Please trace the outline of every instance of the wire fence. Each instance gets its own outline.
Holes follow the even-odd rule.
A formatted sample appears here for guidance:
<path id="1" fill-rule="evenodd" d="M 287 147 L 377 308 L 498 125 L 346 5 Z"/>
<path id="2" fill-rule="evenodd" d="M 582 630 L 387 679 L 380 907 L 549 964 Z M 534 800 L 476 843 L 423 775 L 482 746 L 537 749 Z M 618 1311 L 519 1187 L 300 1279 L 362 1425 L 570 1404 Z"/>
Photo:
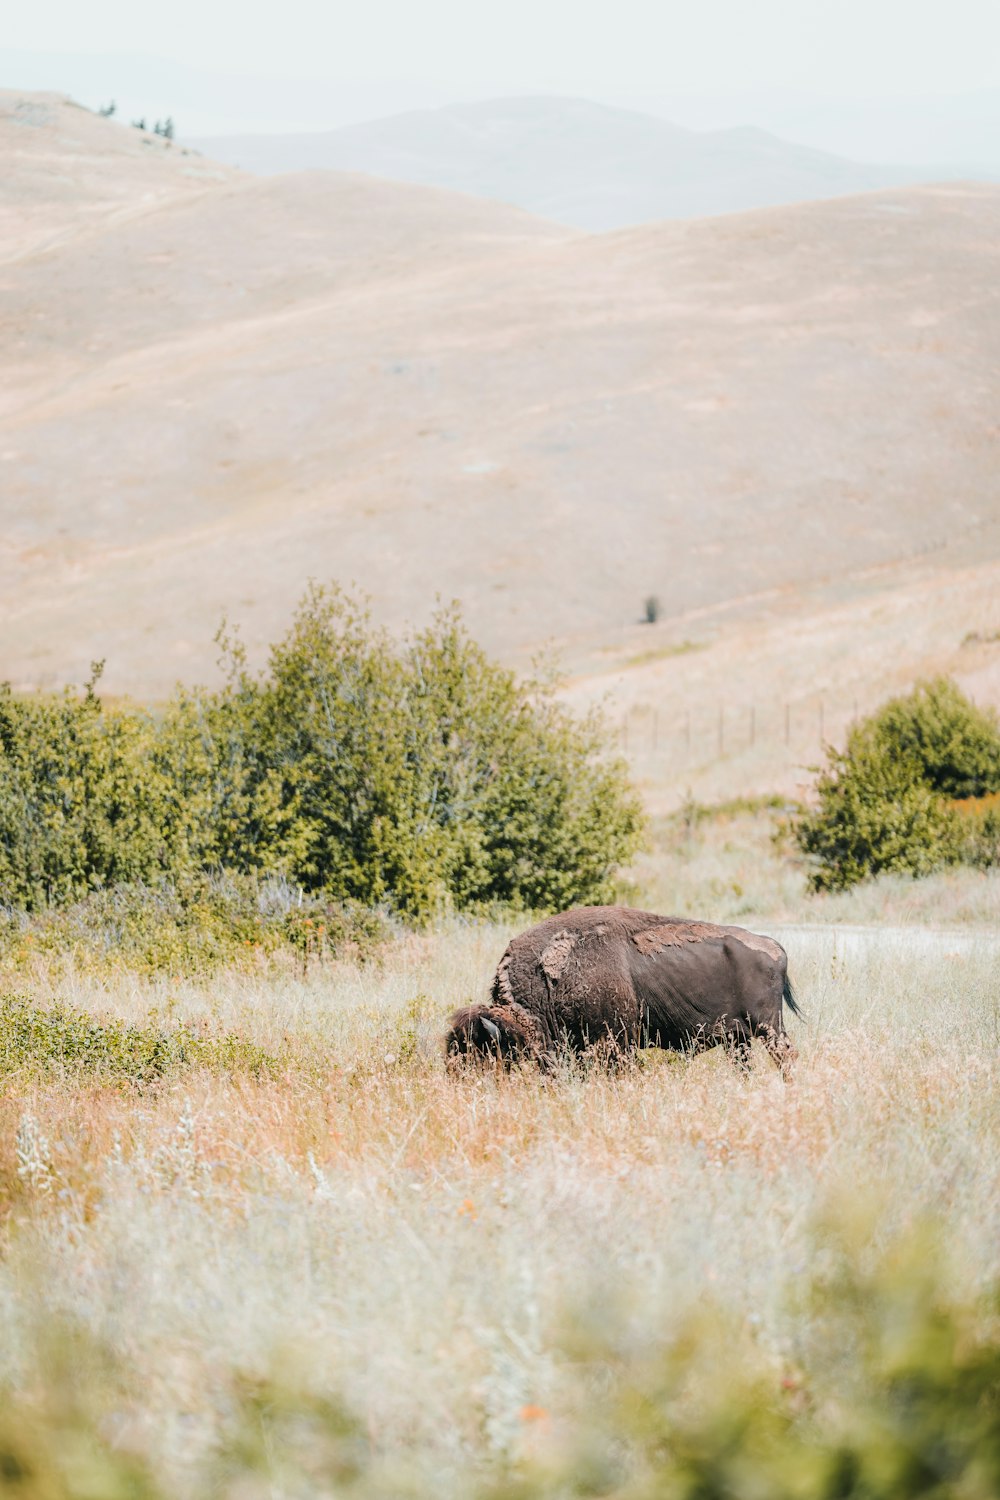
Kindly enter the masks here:
<path id="1" fill-rule="evenodd" d="M 857 699 L 846 703 L 820 695 L 788 701 L 717 704 L 714 709 L 702 705 L 695 709 L 645 702 L 635 704 L 616 719 L 618 748 L 630 758 L 654 757 L 676 765 L 699 764 L 751 752 L 783 748 L 791 757 L 809 753 L 815 757 L 826 743 L 841 744 L 851 722 L 859 717 Z"/>

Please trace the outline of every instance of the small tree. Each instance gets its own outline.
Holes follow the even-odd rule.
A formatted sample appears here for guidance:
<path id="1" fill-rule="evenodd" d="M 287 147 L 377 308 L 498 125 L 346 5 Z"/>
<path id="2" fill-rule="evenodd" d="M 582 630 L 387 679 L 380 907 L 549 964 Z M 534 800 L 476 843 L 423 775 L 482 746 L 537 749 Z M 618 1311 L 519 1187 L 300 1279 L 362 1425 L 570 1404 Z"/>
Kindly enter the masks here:
<path id="1" fill-rule="evenodd" d="M 923 782 L 917 760 L 897 753 L 865 724 L 851 732 L 845 752 L 830 751 L 830 763 L 817 782 L 819 806 L 799 819 L 795 835 L 801 848 L 817 862 L 810 878 L 815 889 L 844 889 L 880 872 L 893 871 L 924 875 L 955 858 L 952 820 L 943 801 Z"/>
<path id="2" fill-rule="evenodd" d="M 959 812 L 955 800 L 978 801 L 1000 790 L 1000 728 L 994 714 L 976 708 L 949 678 L 919 684 L 910 694 L 893 699 L 851 731 L 844 752 L 831 751 L 828 765 L 817 780 L 818 806 L 800 819 L 796 831 L 798 845 L 815 861 L 811 878 L 815 889 L 845 888 L 882 871 L 904 871 L 919 876 L 952 861 L 994 864 L 998 845 L 995 810 L 970 806 Z"/>
<path id="3" fill-rule="evenodd" d="M 874 715 L 871 721 L 883 742 L 917 761 L 923 781 L 944 796 L 953 799 L 983 797 L 1000 789 L 1000 729 L 995 712 L 980 709 L 967 698 L 952 679 L 942 677 L 918 684 L 910 694 L 889 701 Z"/>

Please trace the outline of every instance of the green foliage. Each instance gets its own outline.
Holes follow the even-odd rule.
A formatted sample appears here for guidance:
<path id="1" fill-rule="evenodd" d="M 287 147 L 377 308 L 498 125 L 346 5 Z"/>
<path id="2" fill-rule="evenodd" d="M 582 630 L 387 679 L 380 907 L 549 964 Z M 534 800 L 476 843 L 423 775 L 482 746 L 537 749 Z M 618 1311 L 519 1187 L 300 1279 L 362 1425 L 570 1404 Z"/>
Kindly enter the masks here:
<path id="1" fill-rule="evenodd" d="M 607 760 L 599 722 L 571 718 L 543 681 L 522 685 L 471 642 L 454 612 L 443 612 L 430 628 L 399 648 L 341 593 L 311 588 L 286 637 L 273 648 L 266 672 L 251 675 L 238 642 L 221 637 L 228 679 L 219 691 L 178 691 L 160 718 L 103 706 L 90 683 L 85 698 L 17 700 L 7 688 L 0 699 L 0 887 L 10 903 L 30 909 L 71 901 L 120 882 L 154 885 L 165 875 L 179 888 L 202 872 L 272 873 L 336 902 L 384 903 L 417 918 L 446 907 L 479 908 L 500 903 L 536 909 L 604 899 L 612 892 L 615 870 L 636 850 L 642 831 L 641 809 L 620 762 Z"/>
<path id="2" fill-rule="evenodd" d="M 57 1002 L 42 1008 L 22 995 L 0 995 L 0 1075 L 18 1073 L 84 1072 L 107 1082 L 145 1083 L 185 1066 L 200 1066 L 223 1072 L 275 1072 L 276 1064 L 264 1050 L 232 1034 L 210 1035 L 182 1025 L 164 1028 L 151 1023 L 140 1027 L 117 1019 L 102 1020 Z"/>
<path id="3" fill-rule="evenodd" d="M 984 865 L 996 861 L 997 831 L 987 819 L 978 829 L 969 818 L 964 824 L 946 798 L 977 798 L 1000 789 L 1000 729 L 994 716 L 976 708 L 949 679 L 919 684 L 910 695 L 892 700 L 851 730 L 844 751 L 830 750 L 828 764 L 817 781 L 818 805 L 798 820 L 795 833 L 800 848 L 815 861 L 811 879 L 815 889 L 844 889 L 885 870 L 920 876 L 957 860 Z"/>
<path id="4" fill-rule="evenodd" d="M 98 663 L 82 700 L 68 693 L 56 698 L 16 699 L 7 685 L 0 686 L 0 891 L 7 902 L 29 908 L 71 900 L 100 884 L 149 879 L 169 859 L 164 837 L 164 786 L 149 762 L 156 732 L 148 715 L 104 707 L 93 690 L 101 671 Z"/>
<path id="5" fill-rule="evenodd" d="M 851 730 L 845 752 L 830 751 L 830 764 L 817 781 L 818 807 L 802 816 L 796 827 L 798 845 L 817 862 L 811 878 L 816 889 L 845 889 L 870 876 L 889 870 L 922 876 L 951 861 L 957 853 L 950 814 L 944 803 L 921 779 L 919 764 L 911 757 L 900 755 L 866 724 Z"/>
<path id="6" fill-rule="evenodd" d="M 995 712 L 981 709 L 969 701 L 953 681 L 944 677 L 918 684 L 911 694 L 888 701 L 869 721 L 880 739 L 897 753 L 911 758 L 918 766 L 921 779 L 935 791 L 950 799 L 980 797 L 1000 790 L 1000 729 Z"/>

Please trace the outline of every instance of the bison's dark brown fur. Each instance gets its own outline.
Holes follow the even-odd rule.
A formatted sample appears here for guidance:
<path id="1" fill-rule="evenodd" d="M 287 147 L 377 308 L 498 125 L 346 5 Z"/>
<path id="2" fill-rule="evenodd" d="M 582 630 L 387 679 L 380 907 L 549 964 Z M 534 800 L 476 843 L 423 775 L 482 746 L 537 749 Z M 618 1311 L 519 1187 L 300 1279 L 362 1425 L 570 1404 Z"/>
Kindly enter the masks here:
<path id="1" fill-rule="evenodd" d="M 784 1028 L 783 1002 L 799 1014 L 787 974 L 787 955 L 777 942 L 741 928 L 663 916 L 622 907 L 586 907 L 552 917 L 512 940 L 500 961 L 492 984 L 491 1004 L 466 1007 L 453 1016 L 447 1039 L 448 1057 L 493 1056 L 507 1063 L 520 1059 L 548 1062 L 563 1048 L 579 1050 L 599 1044 L 616 1052 L 652 1045 L 679 1050 L 696 1050 L 722 1042 L 744 1059 L 753 1037 L 760 1037 L 779 1066 L 786 1069 L 794 1053 Z"/>

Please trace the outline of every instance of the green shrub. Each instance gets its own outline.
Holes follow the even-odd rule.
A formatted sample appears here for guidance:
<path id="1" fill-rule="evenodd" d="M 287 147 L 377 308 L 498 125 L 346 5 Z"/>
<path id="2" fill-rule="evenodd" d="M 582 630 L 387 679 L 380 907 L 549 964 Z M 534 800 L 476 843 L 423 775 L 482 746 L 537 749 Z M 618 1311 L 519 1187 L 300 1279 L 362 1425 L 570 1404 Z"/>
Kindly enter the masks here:
<path id="1" fill-rule="evenodd" d="M 869 721 L 882 741 L 897 753 L 911 758 L 919 767 L 921 779 L 935 791 L 950 799 L 980 797 L 1000 790 L 1000 726 L 994 711 L 977 708 L 950 679 L 942 677 L 918 684 L 910 694 L 888 701 Z"/>
<path id="2" fill-rule="evenodd" d="M 15 1073 L 83 1072 L 109 1082 L 145 1083 L 184 1066 L 201 1066 L 223 1072 L 274 1072 L 277 1064 L 264 1050 L 232 1034 L 215 1035 L 198 1033 L 183 1024 L 165 1029 L 152 1024 L 136 1026 L 117 1019 L 102 1020 L 57 1002 L 43 1008 L 22 995 L 0 995 L 0 1075 Z"/>
<path id="3" fill-rule="evenodd" d="M 100 671 L 98 666 L 82 700 L 67 692 L 59 697 L 15 698 L 8 685 L 0 685 L 0 893 L 5 901 L 29 907 L 71 900 L 100 884 L 149 878 L 165 864 L 163 783 L 149 763 L 156 732 L 148 716 L 131 711 L 104 708 L 93 690 Z"/>
<path id="4" fill-rule="evenodd" d="M 1000 794 L 995 792 L 984 797 L 967 799 L 955 802 L 954 808 L 961 860 L 965 864 L 982 869 L 1000 867 Z"/>
<path id="5" fill-rule="evenodd" d="M 952 681 L 942 679 L 919 685 L 910 695 L 892 700 L 850 731 L 844 751 L 830 750 L 828 764 L 816 782 L 817 805 L 797 819 L 796 841 L 813 862 L 811 881 L 815 889 L 844 889 L 885 870 L 922 876 L 946 864 L 961 861 L 982 865 L 996 862 L 997 830 L 989 820 L 961 819 L 949 798 L 975 798 L 1000 789 L 1000 731 L 994 717 L 971 704 Z"/>
<path id="6" fill-rule="evenodd" d="M 336 902 L 384 903 L 417 918 L 444 907 L 473 908 L 499 903 L 539 909 L 607 898 L 616 870 L 635 851 L 642 833 L 641 810 L 620 762 L 607 759 L 599 721 L 575 719 L 555 701 L 550 683 L 519 684 L 514 675 L 490 662 L 449 611 L 405 645 L 397 646 L 339 591 L 311 588 L 262 674 L 250 674 L 239 643 L 223 638 L 228 680 L 219 691 L 178 691 L 158 720 L 129 708 L 105 709 L 89 684 L 85 697 L 16 699 L 7 688 L 0 699 L 0 890 L 8 902 L 30 909 L 70 902 L 117 883 L 153 885 L 164 875 L 178 888 L 205 871 L 276 874 Z"/>
<path id="7" fill-rule="evenodd" d="M 641 829 L 641 812 L 620 764 L 602 759 L 603 742 L 596 722 L 575 720 L 558 706 L 546 684 L 519 685 L 514 675 L 490 662 L 449 611 L 400 650 L 339 592 L 312 588 L 285 639 L 272 650 L 268 672 L 254 683 L 236 666 L 229 691 L 238 696 L 257 755 L 248 765 L 243 789 L 252 825 L 230 856 L 238 860 L 261 848 L 297 883 L 371 905 L 383 901 L 418 917 L 445 905 L 472 909 L 499 902 L 540 909 L 607 896 L 614 871 L 635 849 Z"/>
<path id="8" fill-rule="evenodd" d="M 944 803 L 921 779 L 919 764 L 910 757 L 898 754 L 865 724 L 850 732 L 845 752 L 830 751 L 830 763 L 817 782 L 818 807 L 802 815 L 795 829 L 800 848 L 817 862 L 811 877 L 815 889 L 844 889 L 883 871 L 905 872 L 916 876 L 926 874 L 956 858 L 957 850 L 952 820 Z"/>

